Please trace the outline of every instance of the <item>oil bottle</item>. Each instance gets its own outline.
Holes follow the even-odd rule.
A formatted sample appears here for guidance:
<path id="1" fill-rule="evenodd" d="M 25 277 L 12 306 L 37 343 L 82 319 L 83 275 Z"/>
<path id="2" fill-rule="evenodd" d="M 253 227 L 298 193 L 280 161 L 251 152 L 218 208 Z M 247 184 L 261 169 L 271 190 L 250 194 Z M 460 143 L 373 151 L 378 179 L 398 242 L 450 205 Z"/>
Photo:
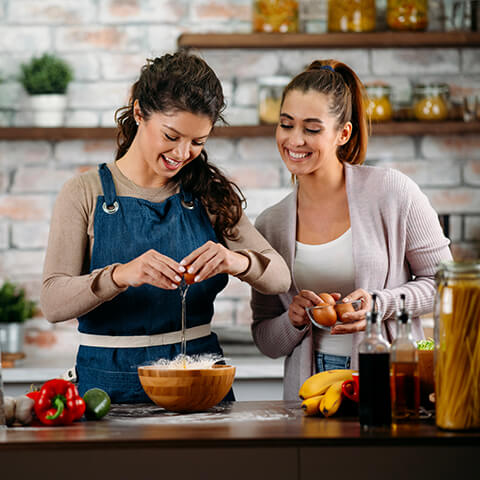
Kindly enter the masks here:
<path id="1" fill-rule="evenodd" d="M 390 346 L 381 334 L 381 314 L 376 307 L 376 301 L 377 295 L 372 295 L 373 306 L 371 311 L 367 313 L 367 327 L 366 336 L 359 346 L 359 411 L 360 423 L 364 430 L 373 427 L 389 426 L 391 422 L 390 372 Z"/>
<path id="2" fill-rule="evenodd" d="M 394 423 L 399 423 L 411 420 L 417 420 L 419 416 L 420 394 L 420 388 L 418 358 L 418 353 L 416 344 L 411 333 L 411 316 L 405 307 L 405 295 L 401 294 L 401 307 L 397 314 L 397 335 L 391 346 L 391 387 L 392 409 L 392 419 Z"/>

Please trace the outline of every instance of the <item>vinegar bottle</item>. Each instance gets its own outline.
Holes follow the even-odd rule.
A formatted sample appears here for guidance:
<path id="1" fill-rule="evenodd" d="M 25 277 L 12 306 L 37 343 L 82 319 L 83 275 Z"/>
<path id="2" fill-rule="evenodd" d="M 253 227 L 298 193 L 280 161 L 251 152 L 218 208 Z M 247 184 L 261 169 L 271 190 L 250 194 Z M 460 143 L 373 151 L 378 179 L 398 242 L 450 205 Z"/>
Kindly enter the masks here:
<path id="1" fill-rule="evenodd" d="M 391 422 L 390 374 L 390 361 L 389 344 L 383 337 L 381 331 L 381 313 L 376 308 L 376 294 L 372 295 L 373 306 L 371 311 L 367 313 L 367 325 L 366 336 L 359 346 L 359 411 L 360 423 L 363 428 L 389 426 Z"/>
<path id="2" fill-rule="evenodd" d="M 401 308 L 397 313 L 397 335 L 391 346 L 391 386 L 392 408 L 392 420 L 396 423 L 412 420 L 417 420 L 419 416 L 420 394 L 420 388 L 418 358 L 417 346 L 411 334 L 411 318 L 410 314 L 405 307 L 405 295 L 401 294 Z"/>

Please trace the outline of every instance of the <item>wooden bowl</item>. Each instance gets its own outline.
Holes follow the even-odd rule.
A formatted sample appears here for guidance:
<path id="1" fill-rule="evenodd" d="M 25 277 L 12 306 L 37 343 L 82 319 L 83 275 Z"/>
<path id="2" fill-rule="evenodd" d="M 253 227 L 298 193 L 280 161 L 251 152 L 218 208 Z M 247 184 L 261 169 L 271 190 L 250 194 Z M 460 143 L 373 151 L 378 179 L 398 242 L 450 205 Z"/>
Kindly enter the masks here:
<path id="1" fill-rule="evenodd" d="M 227 394 L 232 386 L 235 374 L 235 367 L 227 365 L 214 365 L 209 368 L 194 369 L 190 368 L 178 369 L 154 366 L 138 367 L 139 380 L 148 397 L 157 405 L 174 412 L 187 412 L 204 411 L 219 403 Z"/>

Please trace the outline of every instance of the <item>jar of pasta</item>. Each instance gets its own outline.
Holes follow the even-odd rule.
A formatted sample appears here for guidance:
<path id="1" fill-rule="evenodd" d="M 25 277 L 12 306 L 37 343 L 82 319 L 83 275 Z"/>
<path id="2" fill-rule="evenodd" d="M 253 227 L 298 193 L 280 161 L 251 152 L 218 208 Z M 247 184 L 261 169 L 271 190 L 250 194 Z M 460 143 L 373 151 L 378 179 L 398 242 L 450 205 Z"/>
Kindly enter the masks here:
<path id="1" fill-rule="evenodd" d="M 365 32 L 375 30 L 376 12 L 375 0 L 329 0 L 328 5 L 328 32 Z"/>
<path id="2" fill-rule="evenodd" d="M 449 112 L 449 88 L 447 84 L 440 83 L 438 84 L 419 84 L 414 87 L 413 94 L 413 106 L 415 118 L 419 120 L 444 120 L 448 118 Z"/>
<path id="3" fill-rule="evenodd" d="M 293 33 L 298 32 L 298 0 L 254 0 L 253 7 L 253 32 L 268 32 Z"/>
<path id="4" fill-rule="evenodd" d="M 480 428 L 480 277 L 480 262 L 455 262 L 451 261 L 439 264 L 436 277 L 437 289 L 434 308 L 435 332 L 435 391 L 436 423 L 439 428 L 461 430 Z"/>
<path id="5" fill-rule="evenodd" d="M 391 94 L 391 90 L 390 86 L 386 85 L 371 84 L 365 86 L 367 95 L 366 106 L 366 112 L 371 121 L 377 122 L 388 121 L 392 120 L 393 112 L 392 105 L 390 100 Z"/>
<path id="6" fill-rule="evenodd" d="M 417 31 L 426 29 L 428 25 L 428 0 L 387 0 L 387 23 L 390 29 L 395 30 L 410 30 Z"/>
<path id="7" fill-rule="evenodd" d="M 259 122 L 262 124 L 274 124 L 278 122 L 283 91 L 285 87 L 289 82 L 291 78 L 284 76 L 274 76 L 270 77 L 264 77 L 259 79 L 258 88 L 258 106 Z"/>

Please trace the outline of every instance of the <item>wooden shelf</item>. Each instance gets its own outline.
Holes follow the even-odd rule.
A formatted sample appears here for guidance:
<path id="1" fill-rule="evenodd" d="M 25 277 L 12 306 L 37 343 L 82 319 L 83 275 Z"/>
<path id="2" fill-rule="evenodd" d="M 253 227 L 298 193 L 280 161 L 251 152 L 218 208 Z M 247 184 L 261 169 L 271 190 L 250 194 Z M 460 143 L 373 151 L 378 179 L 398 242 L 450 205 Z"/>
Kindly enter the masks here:
<path id="1" fill-rule="evenodd" d="M 277 49 L 294 48 L 417 48 L 444 47 L 467 47 L 480 46 L 480 32 L 392 32 L 355 33 L 294 34 L 266 33 L 201 33 L 197 34 L 191 33 L 182 34 L 178 40 L 178 47 L 205 49 L 242 48 L 273 48 Z"/>
<path id="2" fill-rule="evenodd" d="M 95 128 L 65 128 L 3 127 L 0 131 L 0 140 L 12 140 L 16 141 L 25 140 L 61 141 L 70 140 L 116 140 L 116 128 L 101 127 Z M 397 135 L 458 135 L 480 133 L 480 121 L 470 122 L 451 121 L 449 122 L 391 122 L 380 124 L 372 124 L 372 135 L 378 136 Z M 216 127 L 212 135 L 213 137 L 228 138 L 255 137 L 266 137 L 273 136 L 275 131 L 275 125 L 246 125 L 244 126 L 228 126 Z"/>

